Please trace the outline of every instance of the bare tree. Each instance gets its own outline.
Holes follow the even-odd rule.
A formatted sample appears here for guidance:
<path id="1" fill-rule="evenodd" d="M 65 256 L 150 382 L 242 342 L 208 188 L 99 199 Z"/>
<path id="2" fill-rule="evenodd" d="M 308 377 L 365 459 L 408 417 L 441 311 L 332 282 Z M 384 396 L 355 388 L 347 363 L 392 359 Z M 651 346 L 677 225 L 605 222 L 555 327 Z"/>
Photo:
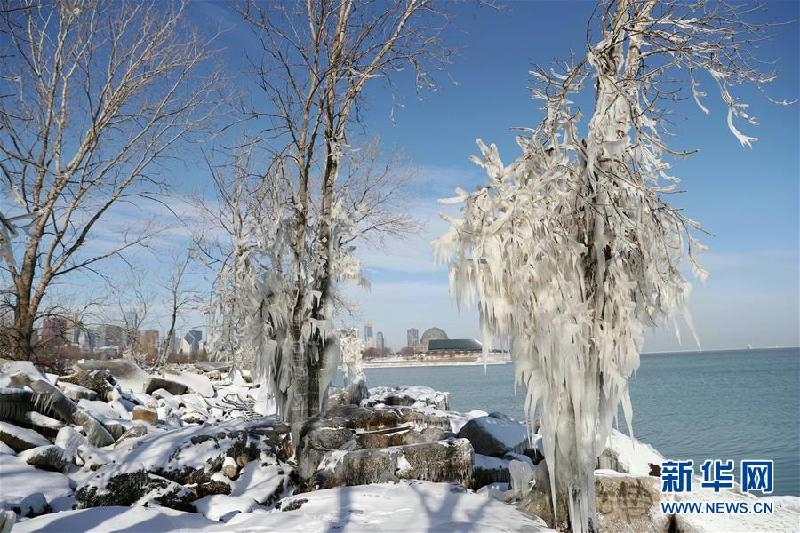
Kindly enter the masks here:
<path id="1" fill-rule="evenodd" d="M 191 249 L 182 254 L 173 256 L 171 274 L 165 286 L 168 298 L 168 326 L 157 355 L 156 364 L 161 365 L 166 363 L 172 351 L 172 340 L 175 334 L 177 320 L 181 313 L 188 308 L 199 303 L 200 299 L 197 291 L 187 286 L 186 281 L 188 268 L 193 259 L 193 253 Z"/>
<path id="2" fill-rule="evenodd" d="M 291 307 L 285 334 L 289 341 L 273 352 L 272 361 L 281 363 L 280 369 L 271 363 L 264 366 L 265 375 L 279 376 L 280 394 L 286 396 L 286 417 L 296 423 L 319 411 L 328 384 L 322 375 L 331 362 L 325 361 L 326 349 L 336 342 L 331 326 L 335 284 L 343 271 L 336 258 L 344 258 L 336 226 L 344 220 L 342 203 L 337 200 L 337 183 L 343 159 L 347 153 L 351 127 L 357 120 L 366 85 L 380 79 L 388 84 L 403 68 L 412 73 L 417 90 L 436 88 L 428 72 L 445 64 L 449 52 L 441 43 L 438 36 L 445 18 L 429 0 L 395 0 L 388 2 L 355 2 L 351 0 L 320 0 L 277 6 L 249 2 L 239 9 L 260 40 L 262 54 L 254 63 L 269 109 L 252 115 L 266 119 L 269 123 L 259 143 L 277 158 L 292 204 L 290 258 L 286 270 L 291 288 Z"/>
<path id="3" fill-rule="evenodd" d="M 170 154 L 171 150 L 206 123 L 217 108 L 219 100 L 210 96 L 219 79 L 215 73 L 200 76 L 199 69 L 209 54 L 201 41 L 183 22 L 184 4 L 92 0 L 84 2 L 27 2 L 28 9 L 6 9 L 0 12 L 0 33 L 4 36 L 0 65 L 0 178 L 3 188 L 14 198 L 13 207 L 2 206 L 2 225 L 9 229 L 0 232 L 3 271 L 10 277 L 13 293 L 12 359 L 29 358 L 33 326 L 50 284 L 77 271 L 97 272 L 98 264 L 146 242 L 154 230 L 147 227 L 132 232 L 123 228 L 102 239 L 97 228 L 121 202 L 154 198 L 165 185 L 158 163 Z M 10 222 L 21 216 L 30 219 L 26 232 L 15 232 Z"/>

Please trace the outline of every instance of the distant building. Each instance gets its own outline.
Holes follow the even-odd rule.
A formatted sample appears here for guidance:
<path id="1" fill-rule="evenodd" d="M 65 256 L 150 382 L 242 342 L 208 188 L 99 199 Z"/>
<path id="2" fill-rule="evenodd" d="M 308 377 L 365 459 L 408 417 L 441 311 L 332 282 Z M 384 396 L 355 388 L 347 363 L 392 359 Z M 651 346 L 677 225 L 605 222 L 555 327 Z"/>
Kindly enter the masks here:
<path id="1" fill-rule="evenodd" d="M 373 336 L 373 327 L 371 322 L 366 322 L 364 325 L 364 344 L 365 348 L 375 348 L 375 340 Z"/>
<path id="2" fill-rule="evenodd" d="M 418 329 L 413 328 L 407 330 L 407 341 L 406 345 L 410 347 L 414 347 L 419 345 L 419 333 Z"/>
<path id="3" fill-rule="evenodd" d="M 63 342 L 67 340 L 66 335 L 68 327 L 68 321 L 66 317 L 58 316 L 48 316 L 44 318 L 39 338 L 41 342 L 48 342 L 50 343 L 58 341 Z"/>
<path id="4" fill-rule="evenodd" d="M 96 346 L 101 347 L 123 347 L 125 338 L 126 337 L 124 328 L 118 325 L 106 324 L 102 324 L 93 329 L 96 337 Z"/>
<path id="5" fill-rule="evenodd" d="M 147 353 L 155 353 L 158 351 L 159 337 L 159 332 L 156 330 L 145 330 L 140 333 L 139 340 L 140 348 Z"/>
<path id="6" fill-rule="evenodd" d="M 385 340 L 383 332 L 379 331 L 376 336 L 376 348 L 380 351 L 382 352 L 385 348 Z"/>
<path id="7" fill-rule="evenodd" d="M 481 343 L 475 339 L 429 339 L 427 346 L 427 354 L 432 355 L 473 355 L 482 352 L 483 348 Z"/>
<path id="8" fill-rule="evenodd" d="M 433 327 L 428 329 L 423 333 L 419 343 L 422 350 L 426 351 L 428 350 L 429 342 L 432 340 L 442 340 L 449 339 L 445 331 L 437 327 Z"/>
<path id="9" fill-rule="evenodd" d="M 180 353 L 186 355 L 196 355 L 200 350 L 202 338 L 202 331 L 198 330 L 191 330 L 182 338 L 180 345 Z"/>

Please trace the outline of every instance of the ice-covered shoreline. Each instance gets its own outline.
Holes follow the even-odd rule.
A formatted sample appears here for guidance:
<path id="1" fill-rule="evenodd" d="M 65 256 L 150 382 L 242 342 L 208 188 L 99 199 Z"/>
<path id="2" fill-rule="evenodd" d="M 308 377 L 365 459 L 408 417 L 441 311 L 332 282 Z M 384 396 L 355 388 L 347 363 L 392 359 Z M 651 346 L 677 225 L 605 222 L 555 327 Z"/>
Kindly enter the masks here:
<path id="1" fill-rule="evenodd" d="M 223 365 L 178 366 L 156 376 L 125 361 L 85 363 L 67 377 L 43 373 L 28 363 L 4 363 L 0 375 L 0 393 L 4 403 L 0 417 L 0 531 L 55 531 L 156 530 L 247 531 L 396 530 L 399 523 L 405 531 L 546 531 L 550 513 L 539 438 L 522 424 L 502 414 L 473 411 L 462 413 L 450 410 L 449 395 L 426 387 L 376 387 L 367 391 L 363 384 L 332 394 L 329 412 L 306 423 L 300 442 L 292 443 L 289 428 L 271 415 L 261 390 L 240 373 L 229 374 Z M 737 517 L 664 516 L 656 507 L 662 496 L 652 467 L 664 458 L 651 447 L 614 432 L 595 475 L 599 524 L 606 531 L 634 530 L 666 531 L 673 522 L 686 531 L 732 531 Z M 781 530 L 800 519 L 800 498 L 772 498 L 777 512 L 766 520 L 746 517 L 743 525 Z M 738 500 L 751 497 L 730 492 L 701 495 L 707 499 Z"/>

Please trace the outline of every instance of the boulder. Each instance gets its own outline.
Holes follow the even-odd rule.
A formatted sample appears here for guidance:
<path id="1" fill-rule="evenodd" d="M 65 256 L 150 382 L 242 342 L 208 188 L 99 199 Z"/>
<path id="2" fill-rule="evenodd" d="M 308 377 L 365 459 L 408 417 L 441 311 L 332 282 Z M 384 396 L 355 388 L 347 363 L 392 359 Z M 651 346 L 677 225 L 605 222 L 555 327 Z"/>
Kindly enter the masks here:
<path id="1" fill-rule="evenodd" d="M 79 425 L 83 427 L 91 444 L 98 447 L 107 446 L 115 441 L 104 427 L 87 412 L 79 407 L 56 387 L 43 380 L 32 380 L 25 374 L 19 373 L 12 376 L 12 383 L 28 386 L 32 392 L 32 405 L 36 411 L 47 416 L 58 419 L 67 424 Z"/>
<path id="2" fill-rule="evenodd" d="M 409 408 L 399 407 L 377 409 L 347 405 L 340 405 L 329 408 L 325 414 L 311 419 L 301 428 L 298 449 L 298 467 L 300 477 L 305 480 L 311 479 L 328 451 L 338 449 L 374 449 L 438 441 L 454 436 L 440 426 L 450 427 L 449 421 L 435 416 L 428 417 L 423 413 Z M 427 423 L 437 424 L 433 427 L 426 427 Z"/>
<path id="3" fill-rule="evenodd" d="M 25 427 L 32 429 L 49 439 L 53 440 L 64 425 L 61 421 L 51 418 L 34 411 L 25 412 Z"/>
<path id="4" fill-rule="evenodd" d="M 115 440 L 106 428 L 86 411 L 77 407 L 73 414 L 73 423 L 82 426 L 87 437 L 88 442 L 92 445 L 98 447 L 103 447 L 112 444 Z"/>
<path id="5" fill-rule="evenodd" d="M 289 426 L 271 417 L 264 417 L 250 420 L 238 419 L 205 426 L 191 426 L 168 431 L 157 431 L 136 439 L 125 439 L 112 449 L 96 450 L 82 458 L 89 464 L 103 465 L 96 470 L 96 475 L 86 480 L 80 487 L 82 500 L 87 505 L 129 505 L 130 495 L 115 501 L 113 494 L 109 495 L 106 489 L 115 483 L 122 486 L 137 480 L 150 483 L 153 479 L 140 475 L 148 474 L 182 485 L 203 486 L 207 494 L 219 488 L 229 491 L 229 484 L 220 481 L 221 469 L 229 456 L 239 467 L 259 457 L 262 453 L 285 462 L 291 454 L 291 447 L 287 445 Z M 193 497 L 198 497 L 199 488 Z M 100 500 L 107 503 L 92 503 Z M 132 474 L 142 474 L 132 478 Z M 121 476 L 121 481 L 113 481 Z"/>
<path id="6" fill-rule="evenodd" d="M 174 395 L 181 395 L 187 392 L 188 388 L 185 384 L 159 377 L 151 377 L 148 381 L 145 388 L 145 393 L 150 394 L 159 389 L 164 389 Z"/>
<path id="7" fill-rule="evenodd" d="M 25 424 L 25 414 L 35 409 L 33 401 L 33 393 L 29 388 L 15 387 L 0 387 L 0 419 L 8 422 Z"/>
<path id="8" fill-rule="evenodd" d="M 144 392 L 144 387 L 150 376 L 135 364 L 129 360 L 123 359 L 115 359 L 111 360 L 86 360 L 76 363 L 73 367 L 77 370 L 104 370 L 110 373 L 113 377 L 115 381 L 122 389 L 135 393 L 139 393 Z"/>
<path id="9" fill-rule="evenodd" d="M 525 450 L 527 442 L 527 431 L 524 425 L 517 421 L 500 414 L 493 413 L 488 416 L 470 419 L 459 431 L 458 437 L 468 439 L 477 453 L 489 456 L 502 457 L 511 451 L 521 453 Z"/>
<path id="10" fill-rule="evenodd" d="M 144 422 L 150 425 L 158 425 L 158 416 L 156 412 L 145 408 L 140 406 L 136 406 L 133 410 L 132 416 L 133 422 L 140 421 Z"/>
<path id="11" fill-rule="evenodd" d="M 60 381 L 57 384 L 58 388 L 70 399 L 74 402 L 77 402 L 83 399 L 93 401 L 98 399 L 98 394 L 92 390 L 77 384 Z"/>
<path id="12" fill-rule="evenodd" d="M 7 445 L 17 453 L 38 447 L 50 445 L 50 442 L 44 437 L 38 433 L 30 429 L 21 427 L 5 422 L 0 422 L 0 441 Z"/>
<path id="13" fill-rule="evenodd" d="M 60 377 L 59 382 L 71 383 L 92 391 L 96 393 L 100 399 L 106 400 L 108 395 L 114 387 L 116 383 L 115 379 L 107 369 L 86 369 L 78 367 L 73 374 Z"/>
<path id="14" fill-rule="evenodd" d="M 194 490 L 154 474 L 145 472 L 121 473 L 109 479 L 107 483 L 101 488 L 95 485 L 83 485 L 76 492 L 76 499 L 79 508 L 116 505 L 142 505 L 153 502 L 166 507 L 193 513 L 194 509 L 190 502 L 196 498 Z"/>
<path id="15" fill-rule="evenodd" d="M 186 386 L 188 390 L 206 397 L 214 397 L 214 388 L 209 378 L 201 374 L 186 372 L 165 372 L 163 377 L 168 380 Z"/>
<path id="16" fill-rule="evenodd" d="M 360 405 L 362 401 L 367 399 L 369 395 L 364 379 L 359 379 L 342 389 L 333 389 L 329 392 L 328 401 L 328 406 L 332 407 L 336 405 Z"/>
<path id="17" fill-rule="evenodd" d="M 23 451 L 19 455 L 26 463 L 40 469 L 56 472 L 66 472 L 68 468 L 72 463 L 71 459 L 65 456 L 64 451 L 59 447 L 55 445 L 46 445 Z"/>
<path id="18" fill-rule="evenodd" d="M 369 390 L 369 396 L 363 403 L 365 406 L 370 407 L 382 404 L 389 406 L 410 406 L 421 407 L 428 406 L 436 409 L 445 411 L 450 409 L 449 393 L 437 391 L 429 387 L 421 386 L 406 386 L 398 387 L 376 387 Z"/>
<path id="19" fill-rule="evenodd" d="M 0 511 L 6 510 L 12 511 L 20 517 L 32 517 L 43 513 L 68 509 L 72 504 L 73 492 L 69 478 L 62 474 L 40 470 L 28 464 L 18 457 L 0 455 Z"/>
<path id="20" fill-rule="evenodd" d="M 224 459 L 221 471 L 228 479 L 234 479 L 237 477 L 239 469 L 235 459 L 232 457 L 228 456 Z"/>
<path id="21" fill-rule="evenodd" d="M 595 474 L 595 503 L 599 526 L 602 531 L 637 532 L 650 532 L 667 531 L 668 516 L 658 512 L 653 512 L 661 497 L 659 480 L 649 476 L 637 476 L 621 474 L 606 470 L 597 470 Z"/>
<path id="22" fill-rule="evenodd" d="M 468 484 L 472 474 L 473 451 L 469 442 L 464 439 L 449 439 L 441 442 L 416 444 L 380 449 L 334 450 L 326 455 L 309 485 L 321 488 L 329 488 L 395 481 L 403 479 L 415 479 L 440 482 L 447 481 Z"/>
<path id="23" fill-rule="evenodd" d="M 115 446 L 120 444 L 127 439 L 131 439 L 145 436 L 149 433 L 148 428 L 146 425 L 137 424 L 128 429 L 125 433 L 118 438 L 115 444 Z"/>
<path id="24" fill-rule="evenodd" d="M 78 448 L 88 444 L 86 437 L 81 434 L 71 426 L 66 426 L 60 430 L 55 440 L 55 445 L 59 447 L 62 451 L 62 456 L 71 463 L 74 463 Z"/>
<path id="25" fill-rule="evenodd" d="M 451 438 L 443 441 L 413 444 L 400 447 L 402 456 L 407 463 L 406 467 L 398 469 L 398 478 L 403 479 L 414 479 L 438 482 L 444 481 L 455 482 L 465 486 L 469 484 L 472 475 L 474 451 L 468 440 Z"/>

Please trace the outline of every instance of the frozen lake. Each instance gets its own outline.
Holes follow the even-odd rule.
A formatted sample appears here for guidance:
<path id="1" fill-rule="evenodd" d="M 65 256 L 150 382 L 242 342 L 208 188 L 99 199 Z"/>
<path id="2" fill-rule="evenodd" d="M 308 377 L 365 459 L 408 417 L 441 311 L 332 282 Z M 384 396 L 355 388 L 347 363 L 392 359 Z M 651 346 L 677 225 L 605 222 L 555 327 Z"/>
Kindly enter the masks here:
<path id="1" fill-rule="evenodd" d="M 788 348 L 642 355 L 640 368 L 631 383 L 631 396 L 634 409 L 633 426 L 636 437 L 654 446 L 666 457 L 694 459 L 696 471 L 705 459 L 735 459 L 737 466 L 741 459 L 774 459 L 775 495 L 800 495 L 800 348 Z M 452 408 L 461 411 L 473 409 L 502 412 L 523 419 L 524 390 L 514 393 L 512 364 L 487 366 L 486 374 L 482 366 L 437 366 L 366 369 L 368 385 L 425 385 L 451 393 Z"/>

